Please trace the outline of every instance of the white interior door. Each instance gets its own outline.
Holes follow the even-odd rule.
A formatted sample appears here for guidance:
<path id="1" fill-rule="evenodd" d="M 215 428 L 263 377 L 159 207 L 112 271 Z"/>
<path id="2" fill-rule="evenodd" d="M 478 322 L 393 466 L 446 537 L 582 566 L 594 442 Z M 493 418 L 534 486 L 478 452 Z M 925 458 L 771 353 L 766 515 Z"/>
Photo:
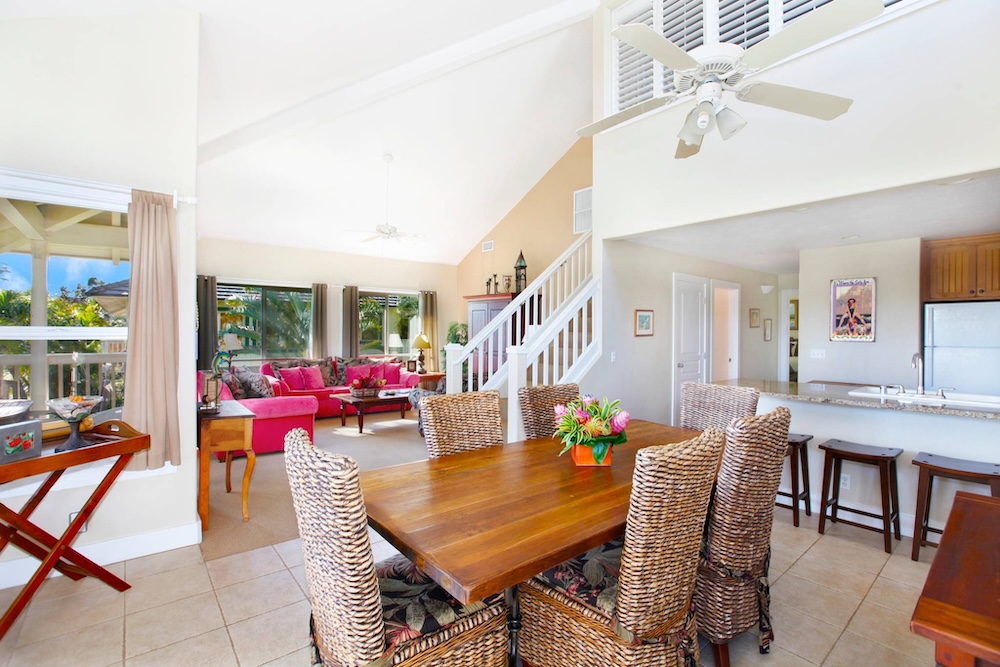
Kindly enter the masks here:
<path id="1" fill-rule="evenodd" d="M 673 424 L 679 424 L 681 397 L 681 387 L 684 382 L 706 382 L 708 377 L 708 358 L 707 311 L 709 280 L 701 277 L 673 273 L 673 342 Z"/>
<path id="2" fill-rule="evenodd" d="M 740 374 L 739 341 L 740 284 L 723 281 L 711 280 L 712 296 L 712 315 L 710 323 L 711 361 L 709 365 L 711 382 L 738 378 Z"/>

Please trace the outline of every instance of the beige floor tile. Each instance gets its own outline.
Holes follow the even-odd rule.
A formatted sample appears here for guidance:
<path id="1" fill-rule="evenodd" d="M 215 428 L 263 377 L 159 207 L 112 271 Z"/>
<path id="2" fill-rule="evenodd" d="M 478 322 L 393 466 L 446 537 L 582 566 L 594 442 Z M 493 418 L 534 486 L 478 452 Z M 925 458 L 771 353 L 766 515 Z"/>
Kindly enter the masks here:
<path id="1" fill-rule="evenodd" d="M 845 632 L 841 637 L 828 657 L 823 663 L 823 667 L 857 667 L 861 665 L 883 665 L 887 667 L 924 667 L 928 664 L 920 661 L 882 645 L 850 632 Z"/>
<path id="2" fill-rule="evenodd" d="M 894 555 L 900 555 L 909 558 L 912 552 L 912 538 L 903 537 L 893 551 Z M 918 562 L 931 564 L 937 552 L 936 548 L 928 546 L 924 546 L 920 550 L 918 557 Z M 930 539 L 935 540 L 940 540 L 940 535 L 931 534 Z"/>
<path id="3" fill-rule="evenodd" d="M 0 641 L 0 667 L 6 667 L 10 657 L 17 645 L 18 638 L 27 612 L 22 612 Z M 18 586 L 0 590 L 0 609 L 6 610 L 21 591 L 21 587 Z"/>
<path id="4" fill-rule="evenodd" d="M 930 568 L 930 562 L 923 562 L 923 554 L 921 554 L 921 561 L 911 561 L 908 551 L 904 553 L 895 553 L 887 562 L 881 573 L 881 576 L 918 588 L 922 590 Z"/>
<path id="5" fill-rule="evenodd" d="M 852 596 L 787 573 L 771 586 L 771 599 L 775 601 L 842 629 L 846 626 L 862 601 L 862 597 Z"/>
<path id="6" fill-rule="evenodd" d="M 847 629 L 852 633 L 859 635 L 873 642 L 907 655 L 928 664 L 934 664 L 934 643 L 909 631 L 909 624 L 911 613 L 898 612 L 878 605 L 870 601 L 865 601 L 858 610 Z"/>
<path id="7" fill-rule="evenodd" d="M 113 664 L 121 664 L 123 648 L 123 617 L 120 617 L 55 637 L 46 641 L 38 642 L 18 647 L 11 657 L 8 667 L 64 667 L 68 665 L 75 667 L 102 667 Z"/>
<path id="8" fill-rule="evenodd" d="M 287 569 L 276 572 L 220 589 L 216 591 L 223 614 L 227 624 L 231 625 L 236 622 L 305 600 L 305 596 L 295 579 Z"/>
<path id="9" fill-rule="evenodd" d="M 809 554 L 831 561 L 848 562 L 858 569 L 878 574 L 891 556 L 879 547 L 873 547 L 845 537 L 830 534 L 826 535 L 809 549 Z M 851 527 L 847 527 L 862 534 L 869 532 Z"/>
<path id="10" fill-rule="evenodd" d="M 740 635 L 732 640 L 729 645 L 730 664 L 739 667 L 811 667 L 816 664 L 808 661 L 772 643 L 770 653 L 762 655 L 759 651 L 759 645 L 756 634 L 748 632 Z M 702 646 L 700 665 L 704 667 L 716 667 L 712 645 Z"/>
<path id="11" fill-rule="evenodd" d="M 811 549 L 794 563 L 788 573 L 860 599 L 867 595 L 878 574 L 871 572 L 867 572 L 854 566 L 853 562 L 840 560 L 830 560 L 817 555 Z"/>
<path id="12" fill-rule="evenodd" d="M 125 592 L 125 610 L 130 614 L 210 591 L 212 586 L 207 568 L 203 563 L 179 568 L 148 576 L 138 580 L 132 584 L 132 588 Z"/>
<path id="13" fill-rule="evenodd" d="M 264 667 L 300 667 L 311 664 L 312 656 L 312 651 L 310 647 L 305 647 L 272 661 L 265 663 Z"/>
<path id="14" fill-rule="evenodd" d="M 390 558 L 399 554 L 399 551 L 386 541 L 380 541 L 382 542 L 373 543 L 372 548 L 373 556 L 376 563 Z"/>
<path id="15" fill-rule="evenodd" d="M 771 541 L 793 550 L 804 552 L 810 548 L 821 536 L 815 531 L 817 530 L 802 526 L 796 528 L 789 522 L 775 521 L 772 528 Z"/>
<path id="16" fill-rule="evenodd" d="M 841 628 L 814 617 L 803 614 L 791 607 L 775 602 L 772 597 L 771 612 L 775 638 L 772 644 L 813 664 L 820 665 L 825 657 L 832 649 L 842 632 Z"/>
<path id="17" fill-rule="evenodd" d="M 308 623 L 310 607 L 307 601 L 297 603 L 230 625 L 229 631 L 241 666 L 262 665 L 309 646 Z"/>
<path id="18" fill-rule="evenodd" d="M 369 526 L 367 530 L 368 530 L 369 538 L 372 543 L 383 541 L 385 541 L 385 538 L 373 528 Z"/>
<path id="19" fill-rule="evenodd" d="M 302 542 L 300 538 L 274 545 L 274 547 L 286 567 L 290 568 L 303 564 Z"/>
<path id="20" fill-rule="evenodd" d="M 17 645 L 21 646 L 64 635 L 89 626 L 94 626 L 123 616 L 125 595 L 107 586 L 83 594 L 47 600 L 30 604 L 25 615 L 25 621 L 18 638 Z"/>
<path id="21" fill-rule="evenodd" d="M 125 619 L 125 634 L 126 658 L 137 656 L 196 636 L 218 628 L 223 628 L 225 624 L 214 591 L 187 598 L 132 614 L 128 614 Z"/>
<path id="22" fill-rule="evenodd" d="M 783 545 L 772 542 L 771 547 L 770 575 L 772 582 L 789 569 L 795 561 L 804 554 L 800 550 L 788 548 Z"/>
<path id="23" fill-rule="evenodd" d="M 284 569 L 286 566 L 273 547 L 269 546 L 209 561 L 206 563 L 214 588 L 218 589 Z"/>
<path id="24" fill-rule="evenodd" d="M 900 612 L 912 614 L 920 594 L 921 589 L 881 576 L 874 583 L 866 601 Z"/>
<path id="25" fill-rule="evenodd" d="M 304 595 L 309 599 L 309 594 L 308 583 L 306 578 L 304 565 L 300 565 L 288 569 L 299 585 Z"/>
<path id="26" fill-rule="evenodd" d="M 126 561 L 125 568 L 127 579 L 131 582 L 148 576 L 203 563 L 202 553 L 199 545 L 190 546 L 181 548 Z"/>
<path id="27" fill-rule="evenodd" d="M 126 660 L 126 667 L 175 667 L 181 665 L 189 665 L 201 667 L 237 667 L 238 663 L 226 628 L 220 628 Z M 309 663 L 303 662 L 299 665 L 305 665 Z"/>
<path id="28" fill-rule="evenodd" d="M 108 588 L 107 584 L 98 579 L 89 576 L 79 580 L 74 580 L 66 576 L 48 577 L 33 597 L 32 601 L 41 601 L 85 593 L 100 588 Z M 125 574 L 125 566 L 123 562 L 119 562 L 104 566 L 109 572 L 127 581 Z"/>

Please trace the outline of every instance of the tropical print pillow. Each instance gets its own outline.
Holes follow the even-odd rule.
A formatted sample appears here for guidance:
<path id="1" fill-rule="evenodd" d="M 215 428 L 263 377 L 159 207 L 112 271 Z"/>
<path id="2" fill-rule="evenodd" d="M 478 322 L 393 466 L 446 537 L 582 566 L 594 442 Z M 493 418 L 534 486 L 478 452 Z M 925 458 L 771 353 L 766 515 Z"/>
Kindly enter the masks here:
<path id="1" fill-rule="evenodd" d="M 594 610 L 613 617 L 615 612 L 623 541 L 622 537 L 594 548 L 582 555 L 575 557 L 537 575 L 538 579 Z"/>

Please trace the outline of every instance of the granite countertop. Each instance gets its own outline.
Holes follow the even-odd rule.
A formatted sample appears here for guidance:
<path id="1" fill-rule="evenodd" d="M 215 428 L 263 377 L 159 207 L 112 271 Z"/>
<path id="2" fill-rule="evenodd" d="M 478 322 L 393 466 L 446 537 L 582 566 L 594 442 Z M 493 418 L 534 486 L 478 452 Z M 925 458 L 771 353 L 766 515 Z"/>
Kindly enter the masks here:
<path id="1" fill-rule="evenodd" d="M 885 409 L 934 415 L 941 415 L 1000 420 L 1000 408 L 958 406 L 952 407 L 946 403 L 942 405 L 926 405 L 915 403 L 901 403 L 893 399 L 891 395 L 883 397 L 875 396 L 870 397 L 850 396 L 849 392 L 860 387 L 871 386 L 847 383 L 831 382 L 817 382 L 801 383 L 766 380 L 740 379 L 721 381 L 714 384 L 756 388 L 763 394 L 780 399 L 868 408 Z"/>

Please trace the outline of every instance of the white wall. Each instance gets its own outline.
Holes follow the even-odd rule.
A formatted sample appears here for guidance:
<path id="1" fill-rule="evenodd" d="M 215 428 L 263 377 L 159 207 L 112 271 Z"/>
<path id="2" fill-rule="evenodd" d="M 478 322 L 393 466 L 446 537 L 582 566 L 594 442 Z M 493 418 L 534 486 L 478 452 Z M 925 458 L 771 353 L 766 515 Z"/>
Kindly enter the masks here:
<path id="1" fill-rule="evenodd" d="M 903 384 L 911 388 L 916 385 L 916 372 L 910 364 L 912 354 L 921 350 L 920 260 L 920 239 L 894 241 L 803 251 L 800 255 L 799 296 L 801 310 L 799 336 L 799 377 L 801 381 L 821 380 L 854 382 L 864 384 Z M 830 341 L 830 281 L 835 278 L 876 278 L 875 303 L 875 341 L 870 343 Z M 825 358 L 819 359 L 811 357 L 813 350 L 821 350 Z"/>
<path id="2" fill-rule="evenodd" d="M 314 283 L 325 283 L 332 286 L 329 291 L 331 296 L 330 315 L 331 353 L 341 354 L 341 288 L 346 285 L 355 285 L 364 288 L 394 290 L 432 290 L 438 293 L 438 341 L 442 344 L 450 321 L 465 322 L 467 318 L 466 303 L 457 292 L 458 266 L 387 260 L 340 253 L 304 250 L 252 243 L 203 238 L 198 240 L 197 273 L 251 282 L 264 280 L 269 284 L 310 285 Z"/>
<path id="3" fill-rule="evenodd" d="M 75 18 L 0 21 L 0 65 L 6 97 L 0 108 L 0 166 L 163 192 L 194 193 L 196 178 L 196 130 L 199 18 L 193 13 L 139 17 Z M 193 364 L 179 368 L 182 466 L 150 476 L 125 472 L 94 514 L 87 531 L 73 545 L 100 562 L 112 562 L 199 541 L 196 507 L 197 467 L 196 463 Z M 178 212 L 180 359 L 194 359 L 194 210 L 183 206 Z M 52 491 L 32 519 L 57 535 L 66 529 L 69 511 L 75 511 L 90 489 L 63 487 Z M 38 564 L 33 558 L 12 558 L 20 552 L 6 550 L 0 574 L 0 588 L 24 581 Z M 16 489 L 6 486 L 4 503 L 20 506 Z"/>
<path id="4" fill-rule="evenodd" d="M 740 377 L 774 379 L 776 371 L 777 335 L 769 342 L 763 342 L 763 328 L 749 329 L 748 308 L 761 308 L 761 318 L 776 318 L 778 291 L 764 296 L 758 287 L 762 284 L 776 284 L 777 276 L 682 255 L 625 241 L 609 241 L 595 248 L 595 255 L 603 255 L 603 357 L 581 383 L 582 389 L 603 396 L 621 399 L 624 406 L 634 417 L 671 424 L 672 379 L 672 273 L 677 272 L 741 284 L 740 345 Z M 633 337 L 633 309 L 652 309 L 654 313 L 654 335 L 650 337 Z M 616 353 L 616 363 L 610 363 L 610 352 Z"/>
<path id="5" fill-rule="evenodd" d="M 716 132 L 707 137 L 698 156 L 675 161 L 676 136 L 691 103 L 664 109 L 594 137 L 594 233 L 598 240 L 823 200 L 1000 167 L 1000 124 L 988 121 L 1000 112 L 1000 87 L 983 84 L 983 63 L 998 61 L 995 27 L 1000 24 L 1000 3 L 975 0 L 943 0 L 760 74 L 760 80 L 814 89 L 855 99 L 848 114 L 829 122 L 736 101 L 733 107 L 750 122 L 746 128 L 724 144 Z M 606 48 L 599 46 L 596 64 L 607 63 Z M 597 66 L 594 76 L 603 82 L 606 74 Z M 970 126 L 955 123 L 970 114 Z M 597 40 L 604 34 L 598 25 Z"/>

